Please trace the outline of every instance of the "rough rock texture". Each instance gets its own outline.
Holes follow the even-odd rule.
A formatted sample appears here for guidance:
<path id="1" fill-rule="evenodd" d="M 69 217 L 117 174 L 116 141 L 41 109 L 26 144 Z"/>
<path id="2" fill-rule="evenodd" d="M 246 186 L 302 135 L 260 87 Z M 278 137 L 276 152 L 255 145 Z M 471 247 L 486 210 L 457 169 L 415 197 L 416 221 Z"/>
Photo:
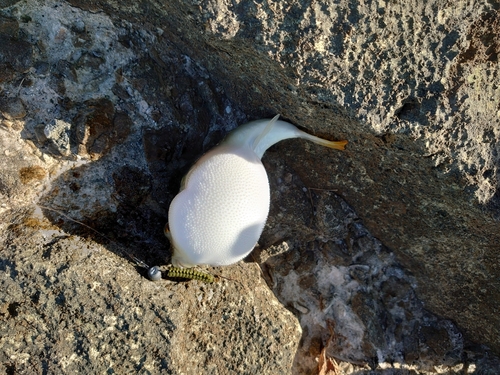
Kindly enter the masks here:
<path id="1" fill-rule="evenodd" d="M 44 1 L 0 1 L 0 199 L 0 291 L 0 368 L 7 373 L 119 373 L 308 374 L 317 372 L 316 358 L 322 354 L 335 361 L 338 372 L 358 374 L 381 373 L 459 373 L 496 374 L 500 364 L 500 237 L 499 148 L 500 128 L 499 63 L 500 6 L 494 1 L 423 2 L 291 1 L 110 1 L 48 0 Z M 132 256 L 152 265 L 168 263 L 168 243 L 162 233 L 168 207 L 188 166 L 238 124 L 277 114 L 318 136 L 350 140 L 346 152 L 337 152 L 299 141 L 287 141 L 272 148 L 263 159 L 270 176 L 272 199 L 270 216 L 259 248 L 249 260 L 261 262 L 263 279 L 255 263 L 246 263 L 210 271 L 228 277 L 211 286 L 199 282 L 147 281 Z"/>
<path id="2" fill-rule="evenodd" d="M 2 324 L 0 329 L 1 371 L 8 374 L 41 373 L 84 373 L 93 374 L 112 373 L 219 374 L 242 373 L 287 373 L 293 361 L 293 352 L 300 334 L 292 315 L 278 303 L 263 281 L 259 279 L 259 270 L 257 266 L 238 267 L 237 276 L 254 281 L 251 289 L 246 285 L 226 279 L 211 285 L 200 282 L 180 283 L 164 280 L 154 283 L 141 276 L 133 266 L 101 246 L 85 239 L 65 234 L 46 221 L 20 214 L 8 230 L 17 237 L 5 239 L 9 256 L 0 262 L 2 291 L 0 306 Z"/>

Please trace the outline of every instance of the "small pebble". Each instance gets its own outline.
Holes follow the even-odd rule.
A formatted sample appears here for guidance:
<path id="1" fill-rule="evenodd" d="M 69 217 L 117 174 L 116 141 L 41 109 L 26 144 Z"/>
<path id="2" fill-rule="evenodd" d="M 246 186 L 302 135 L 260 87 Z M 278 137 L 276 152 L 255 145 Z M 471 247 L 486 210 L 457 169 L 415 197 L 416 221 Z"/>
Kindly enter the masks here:
<path id="1" fill-rule="evenodd" d="M 67 156 L 71 153 L 70 149 L 70 145 L 69 132 L 72 125 L 62 120 L 56 119 L 48 124 L 44 127 L 43 132 L 46 138 L 52 141 L 52 147 L 63 156 Z"/>
<path id="2" fill-rule="evenodd" d="M 72 26 L 72 30 L 78 33 L 81 33 L 85 31 L 85 24 L 83 20 L 79 19 L 75 21 Z"/>

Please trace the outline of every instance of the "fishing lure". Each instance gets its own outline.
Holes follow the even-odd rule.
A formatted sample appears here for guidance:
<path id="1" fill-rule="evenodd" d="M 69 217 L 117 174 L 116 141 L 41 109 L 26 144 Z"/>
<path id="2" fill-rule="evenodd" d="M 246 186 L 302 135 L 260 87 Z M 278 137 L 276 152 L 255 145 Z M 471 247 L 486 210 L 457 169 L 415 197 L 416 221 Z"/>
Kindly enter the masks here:
<path id="1" fill-rule="evenodd" d="M 148 278 L 153 281 L 157 281 L 161 280 L 162 276 L 162 274 L 158 266 L 154 266 L 150 268 L 149 268 L 147 272 Z"/>
<path id="2" fill-rule="evenodd" d="M 216 281 L 216 277 L 210 274 L 206 273 L 193 269 L 177 268 L 179 267 L 169 266 L 166 272 L 166 278 L 180 279 L 197 280 L 202 281 L 206 283 L 212 283 Z M 152 281 L 158 281 L 162 279 L 162 273 L 159 266 L 150 267 L 142 261 L 136 257 L 132 257 L 132 258 L 138 266 L 147 269 L 147 274 L 148 278 Z"/>
<path id="3" fill-rule="evenodd" d="M 172 266 L 167 271 L 167 277 L 172 278 L 194 279 L 202 281 L 206 283 L 212 283 L 215 281 L 215 277 L 213 275 L 192 269 L 185 268 L 181 268 Z"/>

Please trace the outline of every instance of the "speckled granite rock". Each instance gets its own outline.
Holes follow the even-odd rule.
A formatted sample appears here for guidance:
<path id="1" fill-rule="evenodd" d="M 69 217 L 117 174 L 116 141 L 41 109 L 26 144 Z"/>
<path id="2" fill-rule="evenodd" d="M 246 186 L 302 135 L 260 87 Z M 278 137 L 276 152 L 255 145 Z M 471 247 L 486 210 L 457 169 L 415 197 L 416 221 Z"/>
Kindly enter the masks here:
<path id="1" fill-rule="evenodd" d="M 499 140 L 498 53 L 499 7 L 495 2 L 398 4 L 374 2 L 232 2 L 221 0 L 167 2 L 48 0 L 44 1 L 0 1 L 0 139 L 1 291 L 0 369 L 8 373 L 249 373 L 316 373 L 316 358 L 322 353 L 337 360 L 337 371 L 351 374 L 460 373 L 496 374 L 499 364 L 500 245 L 498 189 Z M 280 302 L 296 316 L 284 309 L 265 285 L 255 264 L 241 264 L 211 271 L 226 277 L 217 284 L 149 282 L 130 259 L 132 255 L 151 265 L 168 263 L 168 244 L 162 233 L 168 207 L 188 166 L 238 124 L 277 113 L 318 136 L 350 140 L 347 152 L 330 151 L 299 141 L 287 141 L 272 148 L 264 158 L 272 189 L 272 207 L 260 248 L 250 258 L 261 263 L 264 278 Z"/>

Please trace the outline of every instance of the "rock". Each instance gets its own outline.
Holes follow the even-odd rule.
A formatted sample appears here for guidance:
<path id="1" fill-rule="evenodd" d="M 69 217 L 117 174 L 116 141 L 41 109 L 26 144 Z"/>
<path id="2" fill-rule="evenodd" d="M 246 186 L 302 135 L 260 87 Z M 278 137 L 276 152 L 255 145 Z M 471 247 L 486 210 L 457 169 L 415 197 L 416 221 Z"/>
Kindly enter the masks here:
<path id="1" fill-rule="evenodd" d="M 6 119 L 10 120 L 21 119 L 25 117 L 27 113 L 24 105 L 22 100 L 18 98 L 0 98 L 0 112 Z"/>
<path id="2" fill-rule="evenodd" d="M 50 71 L 50 67 L 48 63 L 44 61 L 37 61 L 34 65 L 35 72 L 40 76 L 44 76 Z"/>
<path id="3" fill-rule="evenodd" d="M 71 29 L 77 33 L 83 33 L 85 30 L 85 23 L 84 21 L 80 19 L 76 19 L 73 24 Z"/>
<path id="4" fill-rule="evenodd" d="M 0 9 L 2 8 L 6 8 L 11 6 L 20 1 L 18 0 L 0 0 Z"/>
<path id="5" fill-rule="evenodd" d="M 26 116 L 14 121 L 24 128 L 3 126 L 0 153 L 6 161 L 0 170 L 0 266 L 2 270 L 0 365 L 7 372 L 95 372 L 316 374 L 318 358 L 345 373 L 496 373 L 500 366 L 499 269 L 498 128 L 498 42 L 499 8 L 492 2 L 454 3 L 452 9 L 436 1 L 406 4 L 334 2 L 246 2 L 239 4 L 222 0 L 183 2 L 103 2 L 45 0 L 41 2 L 19 1 L 14 7 L 3 4 L 2 13 L 9 21 L 0 39 L 0 93 L 21 100 Z M 270 289 L 265 285 L 255 264 L 245 263 L 209 271 L 227 277 L 214 285 L 147 281 L 133 259 L 165 267 L 170 254 L 163 233 L 169 203 L 178 190 L 182 178 L 193 162 L 241 123 L 277 114 L 316 135 L 349 141 L 346 152 L 335 152 L 293 139 L 277 145 L 263 157 L 271 182 L 272 206 L 260 248 L 248 261 L 259 260 Z M 40 165 L 48 179 L 30 170 Z"/>
<path id="6" fill-rule="evenodd" d="M 12 38 L 16 38 L 18 37 L 19 25 L 17 20 L 1 16 L 0 17 L 0 34 L 3 34 L 8 36 Z"/>
<path id="7" fill-rule="evenodd" d="M 85 109 L 80 112 L 75 119 L 75 136 L 79 149 L 78 154 L 82 156 L 89 156 L 95 160 L 107 153 L 115 145 L 121 143 L 126 139 L 130 132 L 132 121 L 125 112 L 115 113 L 113 103 L 106 99 L 99 99 L 85 102 Z"/>
<path id="8" fill-rule="evenodd" d="M 31 44 L 25 41 L 12 39 L 12 38 L 3 34 L 0 34 L 0 64 L 7 64 L 17 71 L 20 72 L 25 72 L 32 64 L 32 53 L 33 53 Z"/>
<path id="9" fill-rule="evenodd" d="M 54 72 L 60 76 L 69 80 L 73 82 L 77 82 L 78 80 L 77 74 L 75 69 L 72 64 L 68 61 L 64 60 L 59 60 L 54 67 Z"/>
<path id="10" fill-rule="evenodd" d="M 15 71 L 9 66 L 6 64 L 0 64 L 0 84 L 10 81 L 15 75 Z"/>
<path id="11" fill-rule="evenodd" d="M 43 127 L 43 132 L 44 140 L 49 140 L 50 150 L 55 153 L 64 156 L 69 156 L 71 153 L 70 137 L 69 137 L 71 126 L 71 124 L 63 120 L 55 119 L 55 120 Z"/>
<path id="12" fill-rule="evenodd" d="M 50 362 L 51 372 L 126 373 L 130 372 L 171 373 L 223 373 L 247 371 L 253 373 L 289 373 L 293 359 L 293 349 L 300 336 L 300 330 L 293 316 L 276 302 L 268 288 L 260 279 L 257 265 L 236 266 L 233 271 L 225 270 L 223 274 L 240 280 L 222 280 L 212 285 L 196 281 L 186 283 L 164 280 L 154 283 L 138 273 L 133 264 L 106 249 L 107 245 L 89 244 L 84 246 L 81 238 L 65 235 L 49 222 L 18 216 L 10 228 L 18 234 L 11 244 L 8 257 L 0 260 L 0 284 L 4 292 L 0 297 L 1 330 L 0 360 L 5 369 L 15 368 L 17 372 L 44 368 Z M 245 284 L 245 278 L 254 280 L 251 287 Z M 292 344 L 292 350 L 280 350 L 285 346 Z"/>
<path id="13" fill-rule="evenodd" d="M 289 241 L 293 245 L 287 253 L 269 258 L 263 266 L 268 276 L 268 282 L 279 299 L 286 306 L 293 306 L 292 310 L 299 319 L 305 333 L 295 358 L 294 373 L 300 374 L 311 372 L 324 344 L 328 357 L 357 364 L 365 364 L 374 369 L 385 363 L 405 363 L 430 372 L 436 363 L 452 367 L 462 362 L 465 344 L 459 329 L 450 321 L 445 320 L 426 311 L 415 290 L 416 281 L 397 261 L 395 255 L 372 236 L 351 208 L 338 196 L 332 192 L 321 190 L 310 190 L 312 208 L 304 209 L 310 213 L 298 218 L 293 214 L 283 211 L 279 221 L 283 225 L 291 225 L 299 219 L 301 225 L 316 229 L 314 236 L 307 241 Z M 286 193 L 276 196 L 279 207 L 286 207 Z M 424 332 L 435 337 L 422 345 Z M 287 171 L 275 172 L 275 180 Z M 274 191 L 280 191 L 279 186 L 274 186 Z M 313 217 L 313 221 L 308 223 L 309 217 Z M 274 166 L 270 165 L 268 169 L 272 171 Z M 317 340 L 321 345 L 315 346 Z"/>

